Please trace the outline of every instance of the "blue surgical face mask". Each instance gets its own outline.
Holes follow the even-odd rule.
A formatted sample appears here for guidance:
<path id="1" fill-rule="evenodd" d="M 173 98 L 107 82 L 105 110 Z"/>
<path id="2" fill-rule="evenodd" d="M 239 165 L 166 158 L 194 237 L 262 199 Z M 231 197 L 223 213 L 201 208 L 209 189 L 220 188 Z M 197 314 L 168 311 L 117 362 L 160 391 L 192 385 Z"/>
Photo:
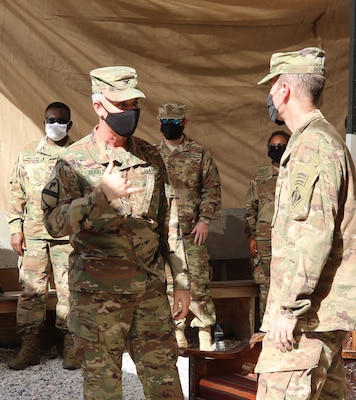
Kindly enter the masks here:
<path id="1" fill-rule="evenodd" d="M 277 119 L 278 111 L 278 110 L 275 106 L 273 100 L 273 96 L 270 94 L 268 95 L 267 104 L 270 120 L 278 125 L 284 125 L 285 123 L 284 121 L 280 120 Z"/>

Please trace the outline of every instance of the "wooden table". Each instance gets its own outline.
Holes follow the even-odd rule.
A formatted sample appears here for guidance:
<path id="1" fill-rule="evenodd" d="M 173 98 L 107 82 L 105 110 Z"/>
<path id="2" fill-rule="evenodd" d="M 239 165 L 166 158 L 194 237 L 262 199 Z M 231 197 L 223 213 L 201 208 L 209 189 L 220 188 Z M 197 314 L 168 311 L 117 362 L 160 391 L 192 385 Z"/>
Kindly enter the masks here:
<path id="1" fill-rule="evenodd" d="M 241 340 L 251 336 L 255 331 L 256 305 L 256 300 L 259 295 L 259 286 L 252 280 L 232 280 L 228 281 L 211 281 L 208 285 L 213 299 L 216 304 L 217 314 L 221 313 L 223 315 L 221 304 L 220 301 L 220 308 L 217 299 L 222 299 L 222 306 L 228 305 L 224 300 L 228 300 L 229 305 L 230 314 L 230 317 L 236 339 Z M 219 315 L 217 315 L 218 322 L 221 322 Z M 224 318 L 229 318 L 229 316 L 225 314 Z"/>
<path id="2" fill-rule="evenodd" d="M 0 293 L 0 314 L 11 313 L 16 313 L 17 300 L 22 291 L 7 291 L 9 292 Z M 47 310 L 55 310 L 57 302 L 56 289 L 50 289 L 48 293 L 47 304 Z"/>

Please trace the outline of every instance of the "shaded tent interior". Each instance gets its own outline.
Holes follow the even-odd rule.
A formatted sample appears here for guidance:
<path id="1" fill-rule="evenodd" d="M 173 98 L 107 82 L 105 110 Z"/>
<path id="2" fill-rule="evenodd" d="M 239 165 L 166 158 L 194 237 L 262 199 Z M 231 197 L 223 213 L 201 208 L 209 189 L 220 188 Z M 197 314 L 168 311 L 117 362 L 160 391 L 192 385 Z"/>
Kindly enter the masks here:
<path id="1" fill-rule="evenodd" d="M 266 150 L 266 142 L 271 132 L 280 128 L 269 121 L 266 106 L 268 87 L 259 87 L 256 83 L 268 72 L 271 53 L 279 51 L 291 51 L 316 45 L 326 50 L 326 66 L 327 82 L 322 100 L 321 109 L 330 122 L 336 126 L 340 134 L 345 137 L 344 121 L 348 111 L 350 40 L 350 0 L 309 0 L 295 1 L 275 0 L 272 5 L 264 0 L 247 1 L 243 0 L 182 0 L 174 3 L 160 0 L 130 2 L 126 0 L 79 0 L 74 2 L 70 0 L 15 0 L 0 3 L 1 40 L 0 45 L 0 118 L 1 138 L 0 162 L 2 166 L 0 200 L 0 211 L 4 214 L 8 208 L 10 175 L 16 158 L 23 145 L 29 141 L 39 141 L 44 133 L 43 125 L 44 109 L 51 101 L 63 101 L 71 107 L 74 124 L 71 133 L 76 140 L 90 132 L 98 120 L 91 106 L 89 71 L 100 66 L 115 65 L 130 65 L 137 69 L 140 88 L 148 98 L 142 102 L 141 117 L 136 134 L 152 143 L 161 139 L 156 117 L 159 104 L 170 100 L 183 101 L 187 106 L 187 134 L 207 147 L 211 152 L 219 168 L 222 181 L 223 218 L 215 226 L 209 239 L 209 244 L 215 277 L 221 279 L 245 278 L 249 275 L 248 256 L 243 229 L 243 217 L 248 183 L 257 167 L 269 163 Z M 9 259 L 8 237 L 4 226 L 5 238 L 0 243 L 0 249 L 5 256 L 2 267 L 14 267 L 13 258 Z M 3 217 L 0 224 L 7 224 Z"/>
<path id="2" fill-rule="evenodd" d="M 73 120 L 72 137 L 77 139 L 89 133 L 98 120 L 91 106 L 89 71 L 100 66 L 115 65 L 131 65 L 138 71 L 139 86 L 148 98 L 142 102 L 140 123 L 135 134 L 151 142 L 159 141 L 161 134 L 156 120 L 158 104 L 171 100 L 183 101 L 187 106 L 187 134 L 209 148 L 218 165 L 222 180 L 223 208 L 243 208 L 249 179 L 253 176 L 256 167 L 270 162 L 266 153 L 266 139 L 278 127 L 269 121 L 266 106 L 268 87 L 255 84 L 268 72 L 270 56 L 273 52 L 295 50 L 311 46 L 321 46 L 326 52 L 327 82 L 321 108 L 325 115 L 338 129 L 341 135 L 345 135 L 344 123 L 347 112 L 349 67 L 350 0 L 306 0 L 295 2 L 275 0 L 272 5 L 264 0 L 248 1 L 183 0 L 179 2 L 149 1 L 79 0 L 75 2 L 68 0 L 16 0 L 0 3 L 1 42 L 0 47 L 1 70 L 0 79 L 0 125 L 2 134 L 0 160 L 2 167 L 2 189 L 0 193 L 0 210 L 7 210 L 11 170 L 19 152 L 25 143 L 32 140 L 39 141 L 43 134 L 44 109 L 51 101 L 64 101 L 71 107 Z"/>

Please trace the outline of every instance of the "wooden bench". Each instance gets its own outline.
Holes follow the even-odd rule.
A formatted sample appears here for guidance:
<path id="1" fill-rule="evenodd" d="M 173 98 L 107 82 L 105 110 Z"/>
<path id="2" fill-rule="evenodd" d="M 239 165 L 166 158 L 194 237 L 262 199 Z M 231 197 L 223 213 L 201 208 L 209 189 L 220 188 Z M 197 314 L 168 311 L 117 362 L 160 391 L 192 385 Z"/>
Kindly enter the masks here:
<path id="1" fill-rule="evenodd" d="M 211 281 L 208 285 L 215 304 L 218 321 L 223 325 L 225 331 L 226 324 L 232 325 L 235 339 L 243 341 L 234 350 L 223 352 L 206 352 L 191 348 L 179 351 L 181 356 L 189 357 L 189 400 L 205 399 L 204 392 L 218 390 L 220 395 L 224 390 L 231 395 L 231 387 L 225 386 L 225 380 L 233 383 L 236 393 L 236 386 L 243 388 L 246 384 L 252 391 L 247 398 L 255 399 L 256 385 L 256 375 L 243 376 L 247 371 L 251 372 L 257 362 L 261 347 L 261 341 L 263 336 L 253 335 L 255 331 L 256 301 L 259 295 L 259 286 L 252 280 L 229 280 L 225 281 Z M 206 387 L 201 386 L 205 381 Z M 215 394 L 211 399 L 217 398 Z M 243 339 L 247 337 L 252 339 Z"/>
<path id="2" fill-rule="evenodd" d="M 4 293 L 0 293 L 0 314 L 12 313 L 16 313 L 17 300 L 22 291 L 5 291 Z M 47 304 L 47 310 L 55 310 L 56 308 L 57 300 L 56 289 L 50 289 L 48 293 Z"/>
<path id="3" fill-rule="evenodd" d="M 256 300 L 259 295 L 259 286 L 252 280 L 232 280 L 228 281 L 212 281 L 207 285 L 210 289 L 211 295 L 216 305 L 218 322 L 224 325 L 224 322 L 232 325 L 233 332 L 236 339 L 241 340 L 252 335 L 255 331 L 256 307 Z M 227 315 L 222 314 L 223 308 L 228 311 Z M 220 303 L 224 307 L 219 307 Z"/>
<path id="4" fill-rule="evenodd" d="M 18 281 L 18 268 L 2 268 L 0 271 L 0 284 L 4 293 L 0 293 L 0 344 L 7 346 L 17 346 L 21 343 L 21 339 L 16 329 L 16 315 L 17 301 L 21 291 Z M 55 310 L 57 302 L 56 290 L 53 281 L 51 281 L 47 301 L 47 310 L 45 323 L 41 329 L 39 341 L 42 348 L 49 348 L 56 339 L 55 320 Z"/>
<path id="5" fill-rule="evenodd" d="M 0 293 L 0 314 L 12 313 L 16 313 L 17 301 L 18 298 L 21 293 L 21 289 L 18 282 L 18 268 L 7 268 L 5 269 L 0 269 L 0 283 L 3 293 Z M 47 303 L 47 310 L 55 310 L 57 302 L 56 290 L 55 290 L 53 281 L 52 281 L 49 289 Z"/>
<path id="6" fill-rule="evenodd" d="M 344 360 L 356 360 L 356 330 L 354 330 L 350 332 L 350 334 L 348 340 L 346 340 L 343 347 L 342 356 Z"/>
<path id="7" fill-rule="evenodd" d="M 241 341 L 235 349 L 224 352 L 208 352 L 190 348 L 180 350 L 180 356 L 189 357 L 189 400 L 212 399 L 223 399 L 226 393 L 226 398 L 233 399 L 255 399 L 257 388 L 257 375 L 253 373 L 254 368 L 257 362 L 261 350 L 262 340 L 265 333 L 256 333 L 251 336 L 251 338 Z"/>

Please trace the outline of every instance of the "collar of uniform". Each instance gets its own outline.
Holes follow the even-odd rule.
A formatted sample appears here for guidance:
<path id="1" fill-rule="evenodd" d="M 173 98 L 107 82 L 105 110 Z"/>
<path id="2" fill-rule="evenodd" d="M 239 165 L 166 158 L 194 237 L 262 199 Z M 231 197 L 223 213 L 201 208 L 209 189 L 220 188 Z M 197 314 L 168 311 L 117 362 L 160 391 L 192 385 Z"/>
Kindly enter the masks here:
<path id="1" fill-rule="evenodd" d="M 167 153 L 172 153 L 177 152 L 177 153 L 181 152 L 190 151 L 190 144 L 191 140 L 184 134 L 183 133 L 184 137 L 183 142 L 181 143 L 172 151 L 166 143 L 162 140 L 161 143 L 160 150 Z"/>
<path id="2" fill-rule="evenodd" d="M 306 114 L 305 117 L 299 127 L 292 134 L 290 138 L 286 149 L 283 155 L 281 160 L 281 164 L 285 164 L 285 162 L 289 159 L 291 151 L 291 150 L 294 146 L 294 144 L 307 127 L 314 121 L 318 119 L 323 119 L 325 118 L 319 109 L 316 109 Z"/>
<path id="3" fill-rule="evenodd" d="M 317 119 L 323 119 L 325 118 L 319 109 L 316 109 L 306 114 L 304 119 L 300 126 L 297 128 L 295 133 L 299 136 L 311 123 Z"/>
<path id="4" fill-rule="evenodd" d="M 73 143 L 69 137 L 64 146 L 59 146 L 55 144 L 48 144 L 47 139 L 47 137 L 43 137 L 40 141 L 36 149 L 37 154 L 38 153 L 43 154 L 50 156 L 58 156 L 59 153 L 65 149 L 71 144 Z"/>
<path id="5" fill-rule="evenodd" d="M 191 140 L 191 139 L 187 137 L 188 136 L 184 134 L 184 140 L 181 144 L 182 151 L 189 151 L 191 150 L 191 146 L 193 142 L 193 140 Z"/>
<path id="6" fill-rule="evenodd" d="M 128 137 L 128 144 L 127 149 L 119 148 L 121 149 L 116 150 L 106 145 L 104 141 L 96 134 L 95 128 L 92 133 L 92 141 L 94 145 L 95 149 L 92 153 L 92 156 L 95 161 L 100 164 L 107 164 L 111 160 L 116 161 L 118 166 L 122 170 L 138 165 L 147 164 L 147 160 L 142 160 L 137 154 L 135 141 L 133 137 Z"/>
<path id="7" fill-rule="evenodd" d="M 279 173 L 279 167 L 275 166 L 272 162 L 271 166 L 272 168 L 272 175 L 278 175 Z"/>

